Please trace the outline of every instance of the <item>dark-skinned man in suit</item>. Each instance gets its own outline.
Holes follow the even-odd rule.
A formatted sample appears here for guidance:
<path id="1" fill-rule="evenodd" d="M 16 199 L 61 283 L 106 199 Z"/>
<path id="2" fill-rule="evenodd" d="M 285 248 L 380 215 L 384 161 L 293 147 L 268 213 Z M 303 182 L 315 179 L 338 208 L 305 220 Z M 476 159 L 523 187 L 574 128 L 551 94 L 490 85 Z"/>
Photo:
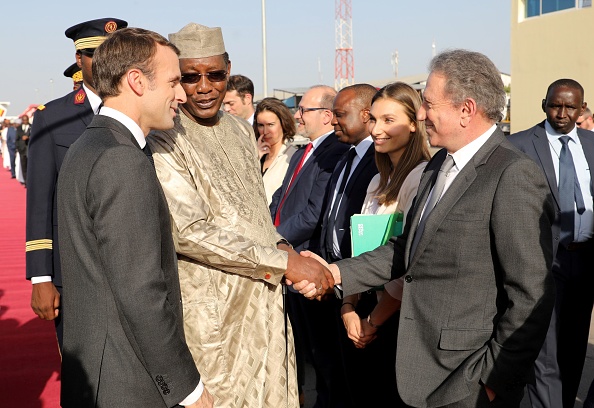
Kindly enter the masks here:
<path id="1" fill-rule="evenodd" d="M 552 228 L 555 257 L 552 270 L 556 288 L 556 303 L 546 340 L 535 364 L 536 385 L 528 385 L 528 395 L 534 408 L 558 407 L 571 408 L 575 405 L 576 397 L 581 378 L 587 348 L 591 315 L 594 301 L 594 258 L 592 181 L 594 177 L 594 133 L 580 128 L 576 124 L 586 107 L 583 88 L 577 81 L 570 79 L 560 79 L 549 85 L 542 107 L 547 119 L 529 129 L 509 136 L 509 140 L 538 164 L 547 179 L 550 192 L 554 199 L 557 216 Z M 568 175 L 571 179 L 567 191 Z"/>

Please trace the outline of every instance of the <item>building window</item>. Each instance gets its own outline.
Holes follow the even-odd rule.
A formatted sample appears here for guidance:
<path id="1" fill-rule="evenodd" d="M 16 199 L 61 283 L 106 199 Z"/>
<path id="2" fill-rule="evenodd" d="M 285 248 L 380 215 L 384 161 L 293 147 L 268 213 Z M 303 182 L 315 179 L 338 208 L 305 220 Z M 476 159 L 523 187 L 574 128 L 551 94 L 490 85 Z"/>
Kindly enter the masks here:
<path id="1" fill-rule="evenodd" d="M 526 0 L 526 17 L 532 17 L 544 14 L 558 11 L 573 8 L 578 8 L 591 7 L 592 0 Z"/>

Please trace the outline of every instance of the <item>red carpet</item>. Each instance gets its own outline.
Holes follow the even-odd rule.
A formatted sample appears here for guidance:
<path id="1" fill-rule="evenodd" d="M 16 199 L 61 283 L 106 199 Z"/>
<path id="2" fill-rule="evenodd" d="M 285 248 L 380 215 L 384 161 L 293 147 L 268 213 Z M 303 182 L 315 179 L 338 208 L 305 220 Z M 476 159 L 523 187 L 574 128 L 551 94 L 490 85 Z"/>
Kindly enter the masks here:
<path id="1" fill-rule="evenodd" d="M 28 408 L 59 408 L 59 375 L 60 361 L 53 323 L 40 320 L 32 311 L 30 307 L 31 283 L 25 279 L 25 216 L 26 190 L 19 182 L 11 178 L 9 171 L 0 167 L 0 407 L 5 408 L 19 407 Z"/>

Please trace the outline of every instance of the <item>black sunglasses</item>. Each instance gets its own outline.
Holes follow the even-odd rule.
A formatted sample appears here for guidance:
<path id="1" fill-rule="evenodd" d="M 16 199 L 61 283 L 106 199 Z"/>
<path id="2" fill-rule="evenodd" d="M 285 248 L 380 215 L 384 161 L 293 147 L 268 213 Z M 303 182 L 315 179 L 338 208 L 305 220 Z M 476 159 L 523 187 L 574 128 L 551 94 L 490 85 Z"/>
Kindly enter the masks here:
<path id="1" fill-rule="evenodd" d="M 200 73 L 196 73 L 182 74 L 181 79 L 181 83 L 188 84 L 194 84 L 200 81 L 202 76 L 206 76 L 210 82 L 220 82 L 225 80 L 227 76 L 227 70 L 218 70 L 220 71 L 215 71 L 204 73 L 205 74 Z"/>

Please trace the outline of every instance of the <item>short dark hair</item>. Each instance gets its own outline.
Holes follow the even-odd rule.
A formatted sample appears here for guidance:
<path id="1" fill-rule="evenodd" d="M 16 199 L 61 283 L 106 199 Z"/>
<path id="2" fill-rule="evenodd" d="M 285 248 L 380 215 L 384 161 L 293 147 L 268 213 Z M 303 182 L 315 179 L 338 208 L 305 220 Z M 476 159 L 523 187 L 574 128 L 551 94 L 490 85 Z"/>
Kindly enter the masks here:
<path id="1" fill-rule="evenodd" d="M 372 100 L 376 93 L 377 93 L 378 89 L 369 84 L 363 83 L 359 83 L 361 84 L 356 84 L 345 87 L 340 90 L 339 93 L 346 91 L 353 92 L 354 98 L 359 106 L 363 109 L 369 109 L 371 106 Z"/>
<path id="2" fill-rule="evenodd" d="M 93 78 L 96 90 L 101 99 L 118 96 L 121 92 L 119 88 L 120 82 L 127 71 L 133 68 L 139 69 L 151 82 L 154 77 L 155 68 L 153 64 L 154 57 L 157 51 L 157 45 L 169 47 L 179 56 L 178 48 L 158 33 L 140 28 L 124 28 L 114 32 L 95 50 L 92 64 Z"/>
<path id="3" fill-rule="evenodd" d="M 296 129 L 295 120 L 289 109 L 280 99 L 273 97 L 268 97 L 261 100 L 255 109 L 253 126 L 256 137 L 258 137 L 257 118 L 259 113 L 265 111 L 269 111 L 275 114 L 279 119 L 283 132 L 283 141 L 287 140 L 291 140 L 296 133 Z"/>
<path id="4" fill-rule="evenodd" d="M 564 78 L 563 79 L 559 79 L 550 84 L 547 90 L 545 97 L 545 102 L 549 95 L 552 90 L 561 87 L 565 87 L 580 91 L 581 99 L 582 104 L 584 100 L 584 90 L 582 86 L 576 81 L 572 79 Z"/>
<path id="5" fill-rule="evenodd" d="M 243 100 L 246 94 L 250 94 L 253 100 L 254 92 L 254 86 L 252 81 L 248 77 L 241 75 L 232 75 L 228 77 L 227 87 L 227 91 L 236 91 L 238 95 Z"/>

